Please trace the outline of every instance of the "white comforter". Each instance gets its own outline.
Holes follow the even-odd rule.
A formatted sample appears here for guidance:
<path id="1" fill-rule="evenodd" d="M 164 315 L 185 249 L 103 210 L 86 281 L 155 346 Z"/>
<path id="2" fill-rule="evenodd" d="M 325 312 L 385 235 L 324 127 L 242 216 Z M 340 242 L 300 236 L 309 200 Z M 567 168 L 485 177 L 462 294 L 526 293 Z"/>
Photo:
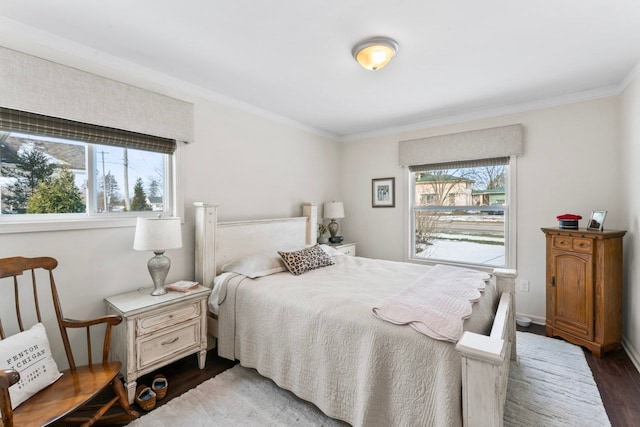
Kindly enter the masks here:
<path id="1" fill-rule="evenodd" d="M 218 352 L 222 357 L 239 360 L 243 366 L 255 368 L 263 375 L 274 380 L 278 385 L 315 404 L 329 416 L 346 421 L 355 426 L 461 426 L 461 362 L 453 343 L 435 340 L 417 332 L 409 326 L 395 325 L 376 318 L 371 309 L 382 300 L 402 290 L 430 267 L 411 264 L 343 256 L 334 258 L 336 265 L 308 272 L 300 276 L 282 273 L 251 280 L 238 275 L 226 281 L 219 316 Z M 465 330 L 484 333 L 490 328 L 497 293 L 492 285 L 487 287 L 480 301 L 474 304 L 472 316 L 465 321 Z"/>

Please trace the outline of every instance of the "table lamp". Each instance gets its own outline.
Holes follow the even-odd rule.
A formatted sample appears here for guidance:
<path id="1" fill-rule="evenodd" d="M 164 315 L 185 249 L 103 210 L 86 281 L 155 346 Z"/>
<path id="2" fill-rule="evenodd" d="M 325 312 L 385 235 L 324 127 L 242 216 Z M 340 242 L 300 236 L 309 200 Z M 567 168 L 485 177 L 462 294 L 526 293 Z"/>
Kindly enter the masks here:
<path id="1" fill-rule="evenodd" d="M 148 261 L 148 269 L 154 284 L 154 289 L 150 294 L 155 296 L 162 295 L 167 293 L 164 284 L 170 268 L 171 262 L 169 258 L 164 255 L 165 250 L 170 249 L 179 248 L 182 246 L 182 242 L 180 218 L 174 217 L 164 218 L 160 217 L 154 218 L 144 218 L 138 217 L 137 219 L 133 249 L 141 251 L 149 250 L 154 252 L 155 256 Z"/>
<path id="2" fill-rule="evenodd" d="M 339 202 L 332 201 L 323 205 L 323 217 L 332 220 L 327 226 L 330 233 L 332 239 L 335 238 L 339 229 L 339 224 L 334 219 L 345 218 L 343 203 Z"/>

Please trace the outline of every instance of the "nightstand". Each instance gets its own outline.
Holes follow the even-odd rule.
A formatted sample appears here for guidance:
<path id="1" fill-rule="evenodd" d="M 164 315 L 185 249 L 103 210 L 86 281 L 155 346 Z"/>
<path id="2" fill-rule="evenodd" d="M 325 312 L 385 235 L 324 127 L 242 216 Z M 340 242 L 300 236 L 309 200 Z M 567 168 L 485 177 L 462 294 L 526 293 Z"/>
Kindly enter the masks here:
<path id="1" fill-rule="evenodd" d="M 329 246 L 344 254 L 345 255 L 352 256 L 356 256 L 356 242 L 344 242 L 342 243 L 334 244 L 330 244 Z"/>
<path id="2" fill-rule="evenodd" d="M 136 291 L 105 298 L 109 314 L 116 314 L 123 317 L 123 322 L 112 329 L 111 355 L 122 363 L 122 370 L 125 380 L 129 402 L 133 404 L 138 378 L 143 375 L 191 354 L 198 353 L 199 369 L 204 369 L 206 359 L 207 341 L 207 299 L 212 289 L 201 286 L 186 293 L 172 292 L 158 296 L 150 296 L 151 288 L 146 288 Z"/>

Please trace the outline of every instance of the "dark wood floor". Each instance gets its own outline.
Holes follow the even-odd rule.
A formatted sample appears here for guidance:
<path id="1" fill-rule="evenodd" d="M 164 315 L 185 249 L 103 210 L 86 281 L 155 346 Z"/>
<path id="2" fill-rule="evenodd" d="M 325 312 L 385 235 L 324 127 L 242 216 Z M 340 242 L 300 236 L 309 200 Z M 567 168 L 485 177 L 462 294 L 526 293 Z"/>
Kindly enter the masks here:
<path id="1" fill-rule="evenodd" d="M 150 385 L 153 379 L 156 374 L 164 374 L 169 384 L 165 398 L 157 402 L 156 408 L 167 403 L 172 399 L 196 387 L 203 382 L 234 366 L 238 362 L 233 362 L 217 356 L 217 351 L 214 349 L 208 352 L 206 362 L 205 369 L 200 370 L 198 366 L 198 359 L 195 354 L 180 360 L 149 374 L 143 376 L 138 379 L 138 386 L 142 384 Z M 135 410 L 142 414 L 147 413 L 134 403 Z"/>
<path id="2" fill-rule="evenodd" d="M 613 427 L 640 426 L 640 374 L 624 351 L 620 350 L 607 353 L 604 358 L 598 359 L 585 350 L 585 355 L 601 394 L 609 418 Z M 167 396 L 163 400 L 158 402 L 158 407 L 192 388 L 236 364 L 218 357 L 214 349 L 208 353 L 206 366 L 203 371 L 198 368 L 197 359 L 195 355 L 183 359 L 155 372 L 140 378 L 138 384 L 149 384 L 155 374 L 162 373 L 167 377 L 169 384 Z M 538 325 L 533 325 L 528 328 L 517 328 L 524 331 L 544 335 L 544 326 Z M 146 413 L 135 404 L 135 408 L 142 414 Z"/>

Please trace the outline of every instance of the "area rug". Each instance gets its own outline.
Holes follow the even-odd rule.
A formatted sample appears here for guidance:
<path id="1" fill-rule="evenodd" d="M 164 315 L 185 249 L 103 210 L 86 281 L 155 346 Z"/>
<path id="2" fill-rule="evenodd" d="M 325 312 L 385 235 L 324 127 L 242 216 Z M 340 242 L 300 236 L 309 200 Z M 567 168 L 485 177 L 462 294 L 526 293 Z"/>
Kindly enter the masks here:
<path id="1" fill-rule="evenodd" d="M 598 389 L 586 360 L 582 349 L 578 346 L 563 341 L 529 333 L 517 332 L 518 363 L 510 364 L 509 380 L 504 418 L 505 426 L 563 426 L 588 426 L 599 427 L 610 426 Z"/>
<path id="2" fill-rule="evenodd" d="M 518 362 L 511 364 L 507 401 L 504 420 L 506 426 L 610 426 L 596 385 L 581 348 L 563 341 L 527 333 L 517 332 Z M 128 425 L 134 427 L 212 426 L 347 426 L 348 424 L 327 417 L 312 404 L 301 400 L 291 393 L 279 388 L 271 381 L 261 376 L 254 370 L 237 365 L 133 422 Z"/>

